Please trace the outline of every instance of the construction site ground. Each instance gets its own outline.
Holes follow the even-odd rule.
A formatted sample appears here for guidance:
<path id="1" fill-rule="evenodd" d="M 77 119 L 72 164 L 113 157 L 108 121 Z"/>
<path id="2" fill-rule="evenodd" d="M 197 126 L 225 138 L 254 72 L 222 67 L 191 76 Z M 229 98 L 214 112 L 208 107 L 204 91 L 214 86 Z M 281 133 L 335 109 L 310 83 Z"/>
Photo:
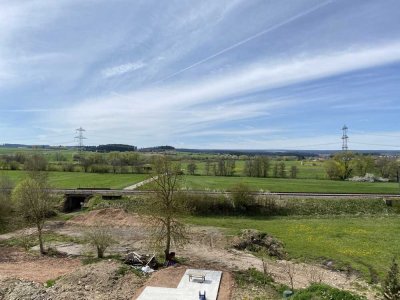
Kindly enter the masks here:
<path id="1" fill-rule="evenodd" d="M 262 271 L 264 266 L 259 258 L 250 253 L 232 249 L 230 239 L 220 229 L 211 227 L 191 227 L 191 241 L 183 248 L 174 250 L 182 261 L 181 265 L 161 269 L 149 275 L 139 276 L 138 272 L 127 271 L 122 262 L 115 259 L 116 255 L 123 257 L 127 252 L 133 250 L 139 253 L 152 253 L 147 242 L 148 230 L 145 220 L 136 215 L 129 214 L 122 210 L 109 208 L 91 211 L 79 215 L 67 221 L 48 222 L 46 230 L 66 237 L 83 238 L 86 228 L 96 225 L 109 226 L 114 238 L 119 242 L 107 250 L 106 255 L 113 255 L 113 259 L 107 259 L 87 265 L 82 265 L 82 257 L 96 251 L 84 242 L 80 243 L 52 242 L 51 246 L 65 254 L 57 257 L 41 256 L 35 251 L 26 251 L 20 248 L 4 246 L 0 247 L 0 299 L 8 300 L 21 299 L 136 299 L 145 286 L 176 287 L 186 268 L 197 268 L 223 271 L 218 300 L 254 298 L 261 292 L 256 287 L 240 288 L 234 282 L 233 271 L 246 270 L 252 267 Z M 332 286 L 364 294 L 369 299 L 375 299 L 375 293 L 367 284 L 354 275 L 343 274 L 314 265 L 306 264 L 296 264 L 295 288 L 306 287 L 310 282 L 310 274 L 318 272 L 323 282 Z M 294 262 L 270 259 L 267 263 L 268 271 L 277 283 L 290 284 L 284 267 Z M 20 235 L 22 231 L 0 236 L 0 242 Z M 271 290 L 270 299 L 276 299 L 276 292 Z M 262 297 L 268 297 L 264 289 Z"/>

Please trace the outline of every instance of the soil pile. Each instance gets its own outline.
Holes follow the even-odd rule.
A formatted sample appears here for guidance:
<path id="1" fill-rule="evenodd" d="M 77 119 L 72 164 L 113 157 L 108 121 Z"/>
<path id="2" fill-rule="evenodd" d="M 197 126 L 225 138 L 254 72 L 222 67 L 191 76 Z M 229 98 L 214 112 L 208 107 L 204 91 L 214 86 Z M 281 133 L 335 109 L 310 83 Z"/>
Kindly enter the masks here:
<path id="1" fill-rule="evenodd" d="M 119 300 L 132 299 L 144 282 L 146 278 L 140 277 L 129 271 L 125 272 L 119 272 L 121 264 L 113 261 L 104 261 L 95 264 L 84 266 L 74 272 L 57 279 L 52 287 L 46 288 L 40 284 L 32 282 L 10 279 L 0 281 L 0 299 L 5 300 L 26 300 L 30 299 L 35 300 L 68 300 L 72 299 L 76 300 L 93 299 L 99 300 L 114 299 Z"/>
<path id="2" fill-rule="evenodd" d="M 122 209 L 106 208 L 104 209 L 94 210 L 82 215 L 77 216 L 66 222 L 67 225 L 94 226 L 92 225 L 113 226 L 137 226 L 141 225 L 140 219 L 137 215 L 129 214 Z"/>
<path id="3" fill-rule="evenodd" d="M 261 252 L 261 251 L 266 253 L 270 256 L 276 257 L 279 259 L 283 259 L 286 257 L 286 253 L 284 250 L 283 243 L 277 239 L 271 236 L 266 233 L 260 232 L 256 230 L 252 230 L 246 229 L 248 230 L 243 230 L 240 237 L 234 241 L 234 248 L 238 250 L 247 250 L 253 252 Z"/>

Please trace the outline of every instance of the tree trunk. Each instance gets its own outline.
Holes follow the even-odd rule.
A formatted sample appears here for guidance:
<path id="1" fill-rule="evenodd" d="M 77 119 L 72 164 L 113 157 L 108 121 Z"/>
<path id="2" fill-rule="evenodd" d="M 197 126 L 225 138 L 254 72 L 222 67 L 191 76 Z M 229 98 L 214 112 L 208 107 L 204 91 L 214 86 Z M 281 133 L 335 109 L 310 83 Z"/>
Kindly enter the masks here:
<path id="1" fill-rule="evenodd" d="M 165 256 L 165 260 L 168 260 L 170 251 L 171 237 L 171 227 L 170 220 L 168 217 L 167 222 L 167 232 L 166 241 Z"/>
<path id="2" fill-rule="evenodd" d="M 37 225 L 38 233 L 38 237 L 40 250 L 40 254 L 45 254 L 43 242 L 42 233 L 42 229 L 40 225 L 38 223 Z"/>
<path id="3" fill-rule="evenodd" d="M 104 251 L 101 247 L 97 247 L 97 250 L 98 258 L 103 258 L 104 256 Z"/>

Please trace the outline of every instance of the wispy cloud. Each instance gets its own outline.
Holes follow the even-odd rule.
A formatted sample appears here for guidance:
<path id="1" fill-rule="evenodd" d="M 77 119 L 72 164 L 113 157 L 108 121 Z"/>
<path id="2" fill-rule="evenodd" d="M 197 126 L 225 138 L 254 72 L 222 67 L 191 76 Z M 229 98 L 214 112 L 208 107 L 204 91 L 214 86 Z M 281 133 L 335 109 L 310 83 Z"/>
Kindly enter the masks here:
<path id="1" fill-rule="evenodd" d="M 25 1 L 3 0 L 0 4 L 0 117 L 6 127 L 33 137 L 50 138 L 52 130 L 69 133 L 81 125 L 87 129 L 90 143 L 119 142 L 146 145 L 165 143 L 210 147 L 267 147 L 314 144 L 313 139 L 328 142 L 330 134 L 341 128 L 342 123 L 351 123 L 368 131 L 390 130 L 397 125 L 400 55 L 400 29 L 397 0 L 387 0 L 384 5 L 375 1 L 339 1 L 299 0 L 289 4 L 284 1 L 236 1 L 160 2 L 151 0 L 134 3 L 129 0 L 110 1 L 102 0 L 33 0 Z M 3 129 L 2 138 L 10 142 L 17 135 Z M 265 142 L 256 141 L 259 135 Z"/>
<path id="2" fill-rule="evenodd" d="M 132 128 L 133 137 L 137 132 L 153 136 L 161 136 L 165 139 L 175 139 L 177 135 L 191 131 L 195 133 L 209 129 L 215 126 L 236 120 L 249 120 L 262 116 L 267 116 L 288 107 L 300 107 L 304 104 L 298 99 L 282 99 L 266 98 L 237 101 L 249 94 L 307 81 L 314 80 L 381 65 L 400 60 L 400 44 L 395 43 L 379 47 L 339 53 L 333 53 L 275 64 L 260 62 L 252 66 L 210 78 L 206 78 L 195 83 L 183 83 L 166 85 L 156 89 L 145 89 L 125 94 L 87 100 L 73 107 L 67 115 L 66 122 L 71 126 L 78 124 L 99 130 L 109 130 L 121 128 Z M 59 121 L 61 116 L 56 116 Z"/>
<path id="3" fill-rule="evenodd" d="M 101 71 L 102 75 L 106 78 L 112 77 L 124 74 L 130 72 L 135 71 L 144 67 L 145 67 L 146 64 L 140 61 L 139 62 L 129 63 L 123 64 L 105 69 Z"/>

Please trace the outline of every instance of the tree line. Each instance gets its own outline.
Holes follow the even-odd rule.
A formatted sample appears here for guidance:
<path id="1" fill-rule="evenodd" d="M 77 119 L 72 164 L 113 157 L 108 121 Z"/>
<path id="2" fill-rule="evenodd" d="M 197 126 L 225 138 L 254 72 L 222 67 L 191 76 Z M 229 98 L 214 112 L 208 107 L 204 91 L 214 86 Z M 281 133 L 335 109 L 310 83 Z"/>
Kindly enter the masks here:
<path id="1" fill-rule="evenodd" d="M 400 173 L 400 163 L 395 157 L 375 157 L 368 155 L 356 154 L 352 152 L 339 152 L 325 162 L 325 169 L 329 179 L 338 180 L 345 180 L 350 178 L 353 176 L 359 176 L 364 177 L 368 172 L 384 178 L 394 181 L 399 181 Z"/>

